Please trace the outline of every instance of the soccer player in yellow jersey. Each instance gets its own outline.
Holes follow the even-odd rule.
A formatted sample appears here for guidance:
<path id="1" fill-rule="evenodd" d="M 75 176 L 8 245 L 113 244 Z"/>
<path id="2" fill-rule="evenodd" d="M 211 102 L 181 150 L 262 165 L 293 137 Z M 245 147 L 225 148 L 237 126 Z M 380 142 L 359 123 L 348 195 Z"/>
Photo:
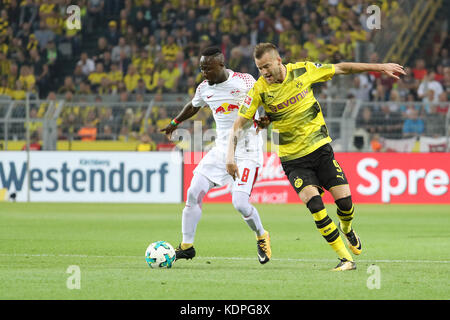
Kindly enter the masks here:
<path id="1" fill-rule="evenodd" d="M 235 179 L 241 177 L 235 162 L 235 147 L 247 122 L 251 121 L 259 106 L 263 106 L 269 119 L 273 124 L 273 139 L 285 173 L 291 184 L 311 212 L 319 232 L 338 255 L 340 261 L 333 271 L 356 270 L 356 265 L 341 238 L 337 227 L 327 214 L 321 195 L 325 189 L 331 193 L 337 206 L 337 214 L 340 221 L 340 230 L 345 235 L 349 248 L 355 255 L 359 255 L 362 249 L 360 239 L 351 226 L 354 213 L 350 190 L 345 174 L 336 160 L 330 143 L 331 139 L 319 104 L 312 91 L 311 84 L 329 80 L 336 74 L 348 74 L 372 71 L 382 72 L 391 77 L 398 79 L 397 74 L 405 74 L 402 66 L 393 63 L 379 64 L 354 63 L 322 64 L 307 62 L 302 62 L 283 64 L 276 47 L 270 43 L 259 43 L 254 50 L 254 59 L 261 76 L 249 92 L 240 107 L 238 117 L 235 121 L 229 140 L 227 158 L 227 172 Z M 260 127 L 264 127 L 264 123 L 259 122 Z"/>

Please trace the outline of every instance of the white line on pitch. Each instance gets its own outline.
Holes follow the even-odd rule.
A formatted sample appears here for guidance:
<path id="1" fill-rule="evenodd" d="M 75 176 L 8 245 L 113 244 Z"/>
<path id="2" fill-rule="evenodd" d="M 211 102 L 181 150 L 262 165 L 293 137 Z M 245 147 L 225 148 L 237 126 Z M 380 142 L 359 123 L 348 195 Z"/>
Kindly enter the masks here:
<path id="1" fill-rule="evenodd" d="M 21 257 L 62 257 L 85 258 L 143 258 L 143 256 L 116 256 L 94 255 L 70 254 L 26 254 L 4 253 L 0 253 L 0 256 Z M 366 260 L 356 259 L 357 262 L 368 263 L 435 263 L 441 263 L 445 264 L 450 263 L 450 260 L 392 260 L 386 259 L 376 260 L 378 259 L 370 260 Z M 317 259 L 283 258 L 273 258 L 270 260 L 277 261 L 307 262 L 334 262 L 336 259 Z M 206 260 L 238 260 L 247 261 L 254 260 L 257 258 L 243 257 L 214 257 L 198 256 L 197 259 Z"/>

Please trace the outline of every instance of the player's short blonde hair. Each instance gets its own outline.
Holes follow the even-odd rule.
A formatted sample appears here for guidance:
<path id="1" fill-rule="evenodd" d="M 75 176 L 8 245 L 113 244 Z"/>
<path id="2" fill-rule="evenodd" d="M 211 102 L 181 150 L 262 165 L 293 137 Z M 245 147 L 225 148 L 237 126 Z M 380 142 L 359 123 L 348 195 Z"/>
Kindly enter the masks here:
<path id="1" fill-rule="evenodd" d="M 279 56 L 279 54 L 277 48 L 274 44 L 270 43 L 260 43 L 256 45 L 253 52 L 253 55 L 255 59 L 261 59 L 261 58 L 264 54 L 268 52 L 272 52 L 275 56 Z"/>

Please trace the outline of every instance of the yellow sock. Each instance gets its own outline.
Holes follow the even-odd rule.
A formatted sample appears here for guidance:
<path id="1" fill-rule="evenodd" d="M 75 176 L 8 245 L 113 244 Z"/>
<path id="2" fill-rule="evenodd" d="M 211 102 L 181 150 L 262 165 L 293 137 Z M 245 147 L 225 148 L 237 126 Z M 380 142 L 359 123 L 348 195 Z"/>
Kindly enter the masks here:
<path id="1" fill-rule="evenodd" d="M 337 214 L 339 219 L 341 223 L 341 227 L 343 232 L 345 233 L 349 233 L 351 231 L 351 227 L 354 214 L 354 207 L 352 204 L 352 208 L 348 211 L 345 211 L 338 208 L 337 210 Z"/>
<path id="2" fill-rule="evenodd" d="M 341 237 L 340 236 L 333 242 L 328 244 L 332 245 L 331 246 L 341 259 L 344 258 L 348 260 L 349 261 L 353 261 L 353 259 L 346 247 L 345 248 L 344 242 L 343 242 Z"/>
<path id="3" fill-rule="evenodd" d="M 315 221 L 317 227 L 320 233 L 325 239 L 336 253 L 337 253 L 340 259 L 344 258 L 350 261 L 354 261 L 346 248 L 339 234 L 339 232 L 335 224 L 327 214 L 326 209 L 321 210 L 312 214 Z"/>
<path id="4" fill-rule="evenodd" d="M 188 248 L 193 247 L 193 244 L 191 243 L 181 243 L 181 249 L 183 250 L 190 249 Z"/>

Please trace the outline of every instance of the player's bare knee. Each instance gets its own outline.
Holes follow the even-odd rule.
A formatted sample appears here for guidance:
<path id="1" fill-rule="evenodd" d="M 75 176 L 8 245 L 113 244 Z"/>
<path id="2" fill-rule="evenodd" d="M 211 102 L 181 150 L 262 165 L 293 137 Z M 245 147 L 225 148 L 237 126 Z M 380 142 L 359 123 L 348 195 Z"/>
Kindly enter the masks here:
<path id="1" fill-rule="evenodd" d="M 345 197 L 335 200 L 335 202 L 338 208 L 343 211 L 350 211 L 353 205 L 351 196 L 346 196 L 348 197 Z"/>
<path id="2" fill-rule="evenodd" d="M 299 192 L 299 196 L 303 203 L 307 204 L 314 196 L 320 196 L 319 189 L 318 191 L 317 187 L 310 185 L 309 185 L 305 187 Z"/>

